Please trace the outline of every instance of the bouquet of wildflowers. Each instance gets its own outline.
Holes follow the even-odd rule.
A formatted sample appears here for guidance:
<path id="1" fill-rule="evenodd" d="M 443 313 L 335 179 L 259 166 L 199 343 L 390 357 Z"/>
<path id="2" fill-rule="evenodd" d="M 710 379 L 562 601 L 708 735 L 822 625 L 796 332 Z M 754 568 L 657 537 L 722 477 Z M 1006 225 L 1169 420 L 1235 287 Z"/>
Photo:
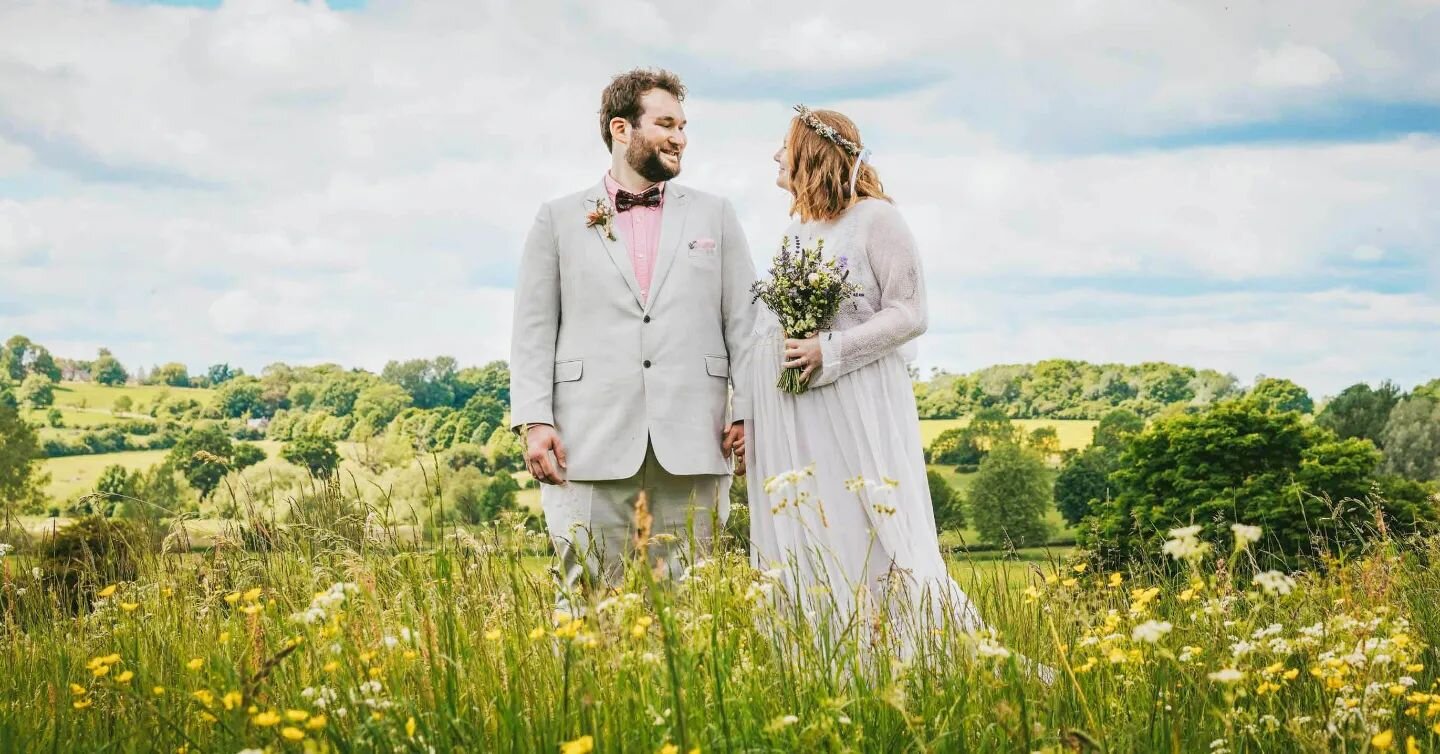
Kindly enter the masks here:
<path id="1" fill-rule="evenodd" d="M 859 294 L 858 286 L 848 281 L 849 272 L 844 258 L 826 259 L 823 254 L 824 240 L 818 238 L 813 248 L 802 248 L 800 238 L 783 238 L 780 250 L 773 260 L 769 279 L 755 282 L 751 289 L 755 300 L 761 301 L 777 315 L 786 338 L 806 338 L 828 326 L 845 300 Z M 806 391 L 808 379 L 802 379 L 802 369 L 783 368 L 777 386 L 788 393 L 799 394 Z"/>

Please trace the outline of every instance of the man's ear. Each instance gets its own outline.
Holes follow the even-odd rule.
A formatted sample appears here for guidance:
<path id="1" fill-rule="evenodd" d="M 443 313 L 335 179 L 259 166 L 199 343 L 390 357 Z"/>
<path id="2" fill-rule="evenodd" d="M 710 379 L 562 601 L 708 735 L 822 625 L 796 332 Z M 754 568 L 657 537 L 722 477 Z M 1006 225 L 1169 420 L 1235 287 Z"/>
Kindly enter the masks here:
<path id="1" fill-rule="evenodd" d="M 610 120 L 609 125 L 610 133 L 613 141 L 627 144 L 630 137 L 630 124 L 628 120 L 622 117 L 615 117 Z"/>

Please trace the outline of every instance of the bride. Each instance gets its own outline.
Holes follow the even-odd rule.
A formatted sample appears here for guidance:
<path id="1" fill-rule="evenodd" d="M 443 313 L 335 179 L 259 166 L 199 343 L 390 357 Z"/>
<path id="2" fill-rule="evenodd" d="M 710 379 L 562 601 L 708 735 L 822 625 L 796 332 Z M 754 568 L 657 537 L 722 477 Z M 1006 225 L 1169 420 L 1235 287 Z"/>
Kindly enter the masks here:
<path id="1" fill-rule="evenodd" d="M 817 625 L 832 629 L 869 631 L 886 614 L 907 654 L 922 637 L 942 628 L 972 632 L 984 629 L 975 606 L 949 575 L 938 543 L 912 385 L 903 351 L 927 326 L 925 285 L 915 241 L 901 215 L 885 192 L 854 123 L 841 113 L 800 107 L 774 160 L 779 164 L 778 186 L 791 192 L 793 221 L 786 234 L 809 248 L 823 239 L 825 254 L 845 263 L 860 295 L 844 304 L 829 329 L 804 339 L 785 339 L 774 314 L 762 308 L 757 321 L 755 349 L 747 379 L 753 401 L 751 422 L 744 454 L 752 524 L 752 561 L 756 567 L 778 572 L 784 589 Z M 810 389 L 796 396 L 775 387 L 782 367 L 802 368 Z"/>

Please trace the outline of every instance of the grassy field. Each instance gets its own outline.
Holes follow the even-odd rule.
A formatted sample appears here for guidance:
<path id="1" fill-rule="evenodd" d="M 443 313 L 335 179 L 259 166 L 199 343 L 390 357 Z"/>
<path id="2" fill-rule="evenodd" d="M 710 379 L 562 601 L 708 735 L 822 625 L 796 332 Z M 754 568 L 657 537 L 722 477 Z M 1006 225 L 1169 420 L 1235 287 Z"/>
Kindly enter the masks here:
<path id="1" fill-rule="evenodd" d="M 1089 446 L 1092 440 L 1093 431 L 1099 421 L 1082 420 L 1014 419 L 1012 423 L 1027 433 L 1042 427 L 1052 427 L 1056 429 L 1062 450 L 1069 449 L 1082 449 Z M 952 419 L 921 420 L 922 443 L 927 447 L 944 431 L 969 425 L 969 418 Z"/>
<path id="2" fill-rule="evenodd" d="M 322 528 L 280 538 L 264 553 L 224 547 L 205 554 L 141 554 L 122 579 L 108 560 L 78 582 L 83 607 L 76 612 L 55 579 L 25 553 L 0 553 L 0 752 L 93 750 L 102 741 L 106 751 L 494 751 L 575 754 L 754 751 L 859 752 L 1312 752 L 1433 751 L 1440 742 L 1440 693 L 1431 649 L 1440 639 L 1440 543 L 1380 541 L 1366 554 L 1323 572 L 1298 574 L 1279 591 L 1260 587 L 1243 548 L 1217 568 L 1198 560 L 1178 578 L 1140 562 L 1115 573 L 1097 571 L 1067 551 L 1025 551 L 1017 561 L 971 557 L 951 567 L 985 625 L 975 633 L 946 622 L 912 628 L 917 614 L 900 606 L 853 620 L 832 612 L 825 587 L 796 593 L 809 609 L 792 608 L 777 575 L 757 572 L 733 549 L 711 554 L 676 583 L 651 582 L 647 568 L 633 567 L 615 590 L 573 596 L 585 616 L 554 613 L 554 585 L 534 550 L 539 536 L 504 527 L 476 530 L 420 550 Z"/>
<path id="3" fill-rule="evenodd" d="M 204 405 L 209 403 L 214 393 L 213 389 L 181 388 L 165 386 L 129 385 L 111 387 L 89 382 L 62 382 L 55 388 L 55 406 L 63 408 L 68 407 L 94 409 L 109 412 L 115 401 L 122 396 L 129 397 L 136 410 L 153 405 L 157 399 L 163 396 L 171 400 L 192 399 Z"/>

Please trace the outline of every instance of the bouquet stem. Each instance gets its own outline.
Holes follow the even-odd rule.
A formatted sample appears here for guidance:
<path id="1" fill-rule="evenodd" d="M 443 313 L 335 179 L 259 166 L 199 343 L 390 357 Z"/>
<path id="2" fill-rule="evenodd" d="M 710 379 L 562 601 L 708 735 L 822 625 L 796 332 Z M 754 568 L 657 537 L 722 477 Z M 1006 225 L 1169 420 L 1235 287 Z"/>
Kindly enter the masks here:
<path id="1" fill-rule="evenodd" d="M 800 368 L 793 367 L 783 369 L 776 385 L 783 391 L 792 394 L 802 394 L 808 390 L 808 379 L 802 376 L 803 372 Z"/>

